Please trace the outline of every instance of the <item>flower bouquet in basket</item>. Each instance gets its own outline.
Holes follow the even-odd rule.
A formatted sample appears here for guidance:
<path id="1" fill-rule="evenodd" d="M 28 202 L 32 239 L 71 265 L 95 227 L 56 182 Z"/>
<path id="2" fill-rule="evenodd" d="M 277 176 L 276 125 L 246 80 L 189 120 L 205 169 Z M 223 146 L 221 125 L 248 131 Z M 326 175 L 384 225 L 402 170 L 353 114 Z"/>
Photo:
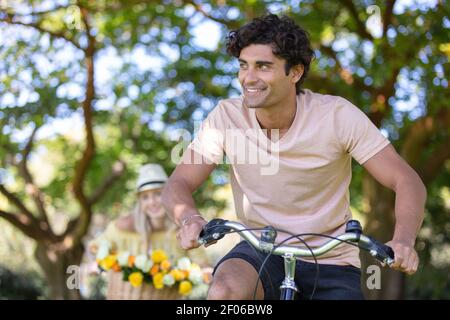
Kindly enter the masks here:
<path id="1" fill-rule="evenodd" d="M 123 281 L 127 281 L 134 287 L 138 287 L 145 283 L 152 285 L 155 289 L 160 289 L 178 287 L 179 294 L 186 296 L 190 294 L 196 287 L 206 286 L 210 283 L 209 273 L 203 271 L 200 266 L 190 261 L 189 257 L 183 257 L 175 261 L 170 261 L 166 253 L 161 249 L 154 250 L 148 255 L 143 254 L 139 255 L 132 255 L 128 252 L 117 252 L 111 249 L 109 244 L 103 243 L 99 248 L 96 258 L 97 265 L 101 271 L 108 271 L 121 272 Z"/>

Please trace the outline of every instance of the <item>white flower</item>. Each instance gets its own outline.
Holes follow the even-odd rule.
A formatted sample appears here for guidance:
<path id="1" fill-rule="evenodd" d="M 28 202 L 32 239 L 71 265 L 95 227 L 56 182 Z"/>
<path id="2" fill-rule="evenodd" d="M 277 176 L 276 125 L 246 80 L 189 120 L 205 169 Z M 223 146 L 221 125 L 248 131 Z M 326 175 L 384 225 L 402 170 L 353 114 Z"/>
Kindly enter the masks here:
<path id="1" fill-rule="evenodd" d="M 107 240 L 104 239 L 100 241 L 99 244 L 100 247 L 108 247 L 106 248 L 111 249 L 111 243 Z"/>
<path id="2" fill-rule="evenodd" d="M 149 260 L 147 260 L 147 261 L 141 270 L 145 273 L 148 273 L 152 267 L 153 265 L 153 261 Z"/>
<path id="3" fill-rule="evenodd" d="M 167 275 L 164 275 L 163 280 L 164 285 L 168 286 L 172 286 L 175 282 L 175 280 L 173 276 L 169 274 L 165 274 Z"/>
<path id="4" fill-rule="evenodd" d="M 139 269 L 140 269 L 145 273 L 149 272 L 149 271 L 153 265 L 153 262 L 147 258 L 147 256 L 143 254 L 136 256 L 135 262 L 135 266 Z"/>
<path id="5" fill-rule="evenodd" d="M 128 262 L 130 254 L 129 252 L 125 251 L 126 252 L 121 252 L 118 256 L 118 262 L 120 266 L 128 266 Z"/>
<path id="6" fill-rule="evenodd" d="M 135 266 L 140 269 L 144 266 L 148 259 L 147 259 L 146 255 L 141 254 L 141 255 L 136 256 L 135 261 Z"/>
<path id="7" fill-rule="evenodd" d="M 189 258 L 187 257 L 182 257 L 184 258 L 180 258 L 177 263 L 177 267 L 182 270 L 189 270 L 191 266 L 191 262 Z"/>
<path id="8" fill-rule="evenodd" d="M 195 286 L 194 286 L 190 294 L 189 295 L 189 299 L 205 300 L 207 296 L 207 294 L 209 287 L 207 284 L 203 283 L 200 284 Z"/>
<path id="9" fill-rule="evenodd" d="M 188 279 L 195 285 L 202 283 L 202 273 L 200 269 L 195 268 L 190 271 Z"/>
<path id="10" fill-rule="evenodd" d="M 111 246 L 109 242 L 105 240 L 103 240 L 99 243 L 99 247 L 96 255 L 96 259 L 100 259 L 101 260 L 105 258 L 109 255 L 109 253 Z"/>
<path id="11" fill-rule="evenodd" d="M 191 269 L 196 269 L 200 270 L 202 268 L 196 263 L 191 263 L 190 269 L 193 270 Z"/>

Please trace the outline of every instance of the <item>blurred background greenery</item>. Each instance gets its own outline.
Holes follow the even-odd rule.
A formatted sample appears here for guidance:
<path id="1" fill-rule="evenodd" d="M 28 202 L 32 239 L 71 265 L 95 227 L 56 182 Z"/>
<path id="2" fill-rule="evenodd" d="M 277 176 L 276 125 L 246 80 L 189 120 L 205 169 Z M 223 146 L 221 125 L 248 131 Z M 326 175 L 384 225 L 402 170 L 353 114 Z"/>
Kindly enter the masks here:
<path id="1" fill-rule="evenodd" d="M 425 221 L 416 244 L 421 260 L 419 270 L 413 277 L 384 269 L 381 289 L 366 292 L 369 299 L 450 299 L 450 188 L 450 106 L 449 101 L 450 7 L 447 1 L 400 0 L 376 1 L 287 0 L 283 1 L 227 0 L 209 1 L 200 0 L 174 1 L 108 0 L 12 1 L 2 0 L 0 7 L 0 298 L 45 299 L 102 298 L 102 278 L 89 279 L 89 290 L 67 290 L 67 266 L 82 264 L 87 260 L 84 249 L 87 240 L 102 228 L 105 222 L 129 210 L 133 200 L 134 179 L 139 165 L 149 162 L 160 162 L 169 173 L 176 166 L 171 160 L 172 148 L 180 142 L 181 133 L 193 133 L 197 123 L 204 118 L 220 99 L 241 94 L 236 78 L 237 63 L 225 54 L 224 39 L 227 32 L 266 12 L 287 14 L 308 31 L 317 57 L 304 86 L 318 92 L 343 96 L 361 108 L 389 139 L 400 153 L 420 175 L 428 189 Z M 351 192 L 353 212 L 363 223 L 367 232 L 383 241 L 389 241 L 393 230 L 394 195 L 370 178 L 360 166 L 355 165 Z M 220 167 L 195 196 L 198 204 L 208 216 L 233 216 L 226 165 Z M 363 264 L 374 263 L 363 254 Z M 211 254 L 216 259 L 220 252 Z"/>

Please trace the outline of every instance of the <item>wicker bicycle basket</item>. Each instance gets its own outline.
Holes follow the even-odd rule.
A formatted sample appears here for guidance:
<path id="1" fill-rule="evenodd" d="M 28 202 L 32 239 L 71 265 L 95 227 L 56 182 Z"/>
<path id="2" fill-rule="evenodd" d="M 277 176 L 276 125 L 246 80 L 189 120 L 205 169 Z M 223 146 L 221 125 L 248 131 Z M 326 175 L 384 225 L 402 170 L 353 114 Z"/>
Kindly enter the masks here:
<path id="1" fill-rule="evenodd" d="M 110 300 L 178 300 L 183 298 L 178 292 L 177 286 L 172 287 L 170 288 L 156 289 L 150 284 L 144 283 L 138 287 L 134 287 L 128 282 L 123 280 L 123 276 L 121 272 L 116 272 L 109 270 L 107 277 L 108 281 L 107 294 L 107 299 Z"/>

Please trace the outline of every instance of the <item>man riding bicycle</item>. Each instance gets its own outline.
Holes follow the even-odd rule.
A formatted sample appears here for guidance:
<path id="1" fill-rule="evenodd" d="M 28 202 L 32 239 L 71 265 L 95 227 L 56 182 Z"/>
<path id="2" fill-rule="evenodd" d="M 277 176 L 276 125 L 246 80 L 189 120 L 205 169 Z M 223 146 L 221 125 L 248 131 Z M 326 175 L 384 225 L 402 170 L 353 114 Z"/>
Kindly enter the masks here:
<path id="1" fill-rule="evenodd" d="M 162 198 L 168 212 L 180 227 L 178 235 L 181 246 L 186 250 L 198 247 L 198 236 L 206 223 L 196 208 L 192 194 L 205 180 L 226 155 L 231 164 L 231 184 L 238 218 L 249 227 L 272 226 L 287 232 L 278 234 L 277 242 L 287 239 L 288 234 L 317 233 L 335 236 L 344 232 L 346 223 L 351 217 L 349 195 L 352 157 L 362 165 L 376 180 L 396 193 L 395 217 L 396 223 L 393 238 L 389 243 L 395 254 L 394 269 L 413 274 L 418 268 L 418 257 L 413 245 L 423 220 L 426 190 L 418 175 L 397 153 L 390 143 L 360 109 L 341 97 L 316 93 L 301 88 L 314 55 L 306 32 L 287 17 L 269 15 L 259 18 L 230 33 L 227 39 L 227 52 L 239 60 L 239 79 L 243 92 L 241 97 L 222 100 L 204 121 L 196 137 L 186 150 L 181 161 L 167 183 Z M 207 299 L 249 299 L 253 297 L 254 284 L 259 281 L 256 299 L 276 299 L 279 295 L 279 284 L 283 276 L 283 259 L 277 255 L 269 258 L 258 281 L 258 274 L 264 255 L 254 250 L 245 242 L 241 242 L 222 258 L 215 269 L 213 281 Z M 353 246 L 344 244 L 318 259 L 320 266 L 320 278 L 314 295 L 315 299 L 361 299 L 359 250 Z M 300 292 L 307 297 L 312 290 L 316 271 L 314 262 L 303 258 L 297 265 Z M 311 236 L 304 238 L 311 247 L 322 245 L 327 239 Z"/>

